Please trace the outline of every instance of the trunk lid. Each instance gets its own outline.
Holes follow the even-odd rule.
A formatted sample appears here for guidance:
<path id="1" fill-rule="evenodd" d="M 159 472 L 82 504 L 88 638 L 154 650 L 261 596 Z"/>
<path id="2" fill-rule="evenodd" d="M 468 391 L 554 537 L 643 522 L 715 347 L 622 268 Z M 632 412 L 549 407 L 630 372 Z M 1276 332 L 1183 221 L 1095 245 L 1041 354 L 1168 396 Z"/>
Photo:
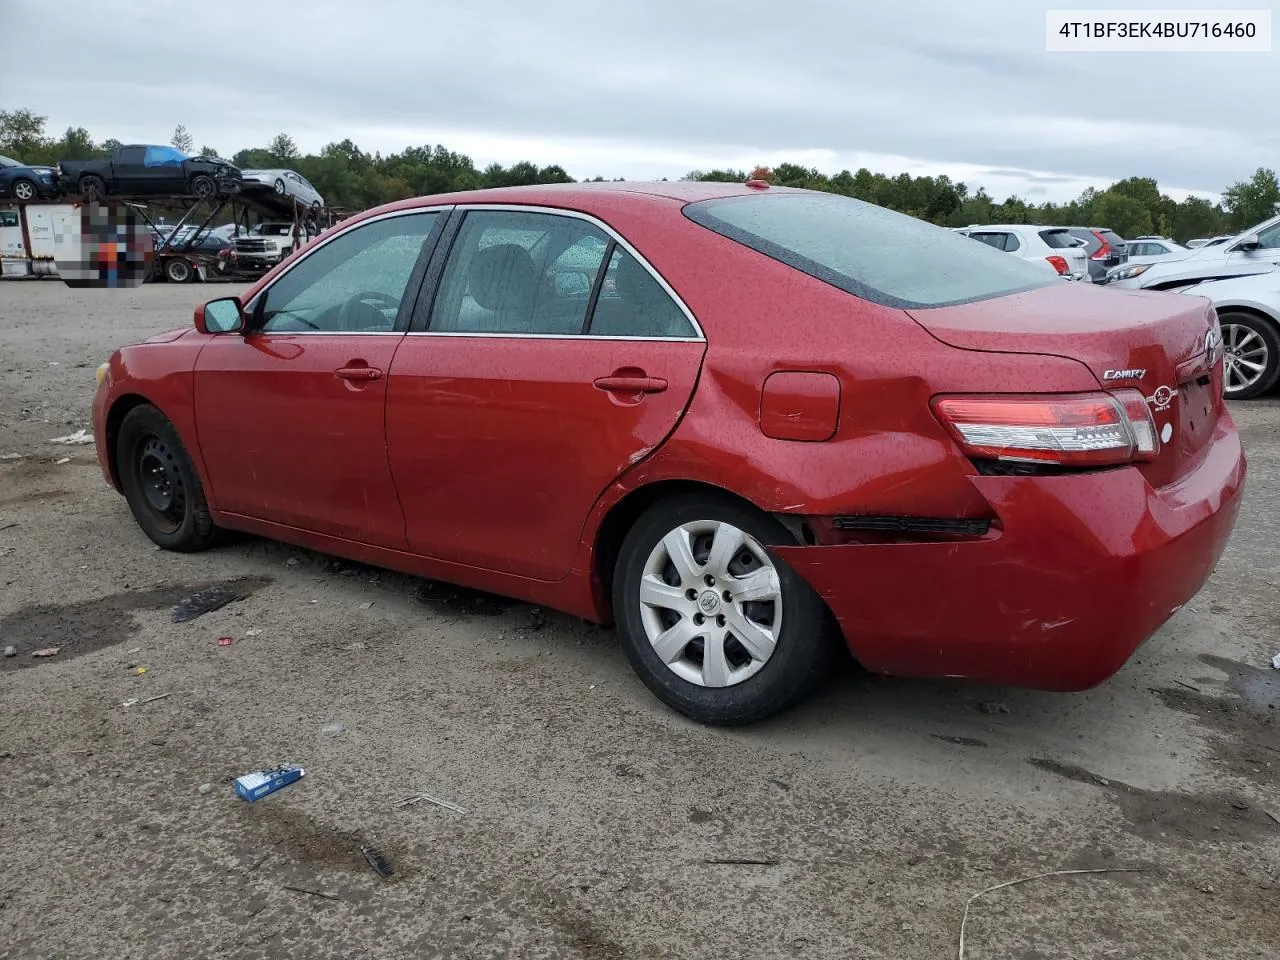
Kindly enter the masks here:
<path id="1" fill-rule="evenodd" d="M 1153 487 L 1175 482 L 1198 463 L 1223 409 L 1221 348 L 1207 349 L 1210 330 L 1217 334 L 1217 318 L 1208 300 L 1191 296 L 1132 291 L 1073 283 L 1055 284 L 1016 295 L 961 305 L 908 311 L 909 315 L 935 338 L 957 349 L 1066 357 L 1086 364 L 1104 390 L 1140 389 L 1152 414 L 1162 446 L 1157 460 L 1139 466 Z M 992 393 L 1000 392 L 1000 384 L 992 383 Z"/>

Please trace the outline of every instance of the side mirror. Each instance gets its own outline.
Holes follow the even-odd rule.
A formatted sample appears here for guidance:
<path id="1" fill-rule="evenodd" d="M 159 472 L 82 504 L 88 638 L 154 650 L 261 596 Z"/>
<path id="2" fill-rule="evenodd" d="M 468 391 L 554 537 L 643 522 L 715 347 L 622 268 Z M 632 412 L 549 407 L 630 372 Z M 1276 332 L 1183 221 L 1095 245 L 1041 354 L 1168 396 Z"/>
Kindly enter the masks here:
<path id="1" fill-rule="evenodd" d="M 1241 251 L 1250 251 L 1259 249 L 1261 246 L 1259 235 L 1255 234 L 1249 234 L 1241 239 L 1236 245 L 1234 249 Z"/>
<path id="2" fill-rule="evenodd" d="M 213 300 L 195 309 L 194 318 L 195 327 L 199 332 L 207 334 L 238 333 L 243 331 L 245 326 L 243 313 L 239 299 L 232 297 Z"/>

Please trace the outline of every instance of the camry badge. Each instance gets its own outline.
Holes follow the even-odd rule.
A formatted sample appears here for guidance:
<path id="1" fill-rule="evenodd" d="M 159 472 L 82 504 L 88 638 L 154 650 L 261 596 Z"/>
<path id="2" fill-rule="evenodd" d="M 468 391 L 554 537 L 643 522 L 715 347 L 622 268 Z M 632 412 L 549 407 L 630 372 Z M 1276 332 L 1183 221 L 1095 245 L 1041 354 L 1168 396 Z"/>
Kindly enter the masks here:
<path id="1" fill-rule="evenodd" d="M 1146 373 L 1146 368 L 1138 368 L 1135 369 L 1105 370 L 1103 378 L 1104 381 L 1112 381 L 1132 379 L 1141 379 Z"/>
<path id="2" fill-rule="evenodd" d="M 1152 405 L 1153 409 L 1157 412 L 1167 410 L 1171 403 L 1172 399 L 1178 395 L 1178 391 L 1176 389 L 1163 385 L 1156 389 L 1152 395 L 1145 398 L 1148 403 Z"/>

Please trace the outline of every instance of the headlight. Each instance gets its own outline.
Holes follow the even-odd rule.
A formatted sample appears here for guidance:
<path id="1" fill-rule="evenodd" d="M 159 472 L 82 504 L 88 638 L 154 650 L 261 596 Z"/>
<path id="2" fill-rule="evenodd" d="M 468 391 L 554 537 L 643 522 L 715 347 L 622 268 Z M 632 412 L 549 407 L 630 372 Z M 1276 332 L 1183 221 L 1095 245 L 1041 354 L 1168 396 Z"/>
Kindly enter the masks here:
<path id="1" fill-rule="evenodd" d="M 1124 267 L 1111 273 L 1108 277 L 1108 281 L 1118 281 L 1132 279 L 1137 277 L 1144 273 L 1150 268 L 1151 264 L 1139 264 L 1132 266 Z"/>
<path id="2" fill-rule="evenodd" d="M 102 384 L 109 374 L 110 366 L 108 362 L 104 362 L 97 367 L 95 373 L 96 380 L 98 384 Z"/>

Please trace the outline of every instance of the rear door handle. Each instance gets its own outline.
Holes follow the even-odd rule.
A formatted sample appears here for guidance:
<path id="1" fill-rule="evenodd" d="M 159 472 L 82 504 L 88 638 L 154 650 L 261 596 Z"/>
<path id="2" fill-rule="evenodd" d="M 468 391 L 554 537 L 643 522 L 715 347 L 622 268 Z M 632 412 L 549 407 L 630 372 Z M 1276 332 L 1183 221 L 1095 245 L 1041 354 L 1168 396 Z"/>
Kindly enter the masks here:
<path id="1" fill-rule="evenodd" d="M 667 388 L 668 384 L 665 379 L 643 376 L 611 376 L 594 379 L 594 385 L 598 388 L 608 392 L 632 394 L 637 393 L 650 394 L 664 392 Z"/>
<path id="2" fill-rule="evenodd" d="M 335 371 L 335 376 L 340 379 L 348 381 L 365 382 L 379 380 L 384 373 L 381 369 L 365 366 L 346 366 Z"/>

